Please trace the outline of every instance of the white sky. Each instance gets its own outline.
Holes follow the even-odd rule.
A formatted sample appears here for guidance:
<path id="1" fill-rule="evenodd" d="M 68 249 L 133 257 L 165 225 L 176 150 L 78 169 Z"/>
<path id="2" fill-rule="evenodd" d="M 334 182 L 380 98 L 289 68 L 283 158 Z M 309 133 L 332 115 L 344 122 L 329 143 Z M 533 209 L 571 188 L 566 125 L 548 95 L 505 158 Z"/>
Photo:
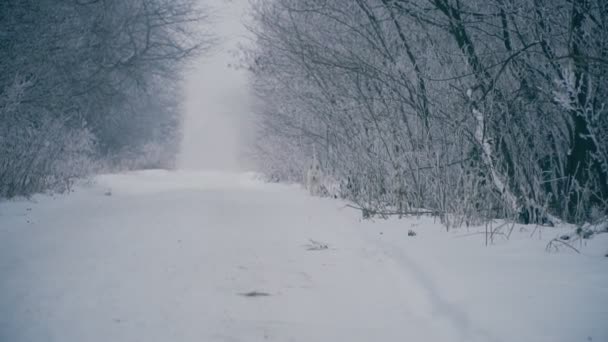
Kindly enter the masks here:
<path id="1" fill-rule="evenodd" d="M 201 57 L 185 77 L 184 137 L 178 163 L 179 168 L 186 169 L 242 170 L 247 168 L 242 157 L 248 147 L 252 134 L 249 119 L 250 101 L 246 71 L 236 70 L 228 65 L 236 63 L 234 52 L 239 42 L 245 41 L 247 32 L 242 22 L 248 6 L 248 0 L 207 0 L 206 2 L 214 10 L 214 23 L 211 27 L 213 33 L 217 35 L 220 41 L 210 54 Z"/>

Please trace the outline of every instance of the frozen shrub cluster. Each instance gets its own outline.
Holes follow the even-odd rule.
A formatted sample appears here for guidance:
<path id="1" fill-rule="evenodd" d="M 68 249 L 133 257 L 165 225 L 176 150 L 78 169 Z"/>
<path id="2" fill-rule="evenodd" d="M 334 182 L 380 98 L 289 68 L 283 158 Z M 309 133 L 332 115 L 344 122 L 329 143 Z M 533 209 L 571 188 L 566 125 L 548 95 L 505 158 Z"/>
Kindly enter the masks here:
<path id="1" fill-rule="evenodd" d="M 608 2 L 588 0 L 466 0 L 361 0 L 346 1 L 255 0 L 253 30 L 257 43 L 243 52 L 260 105 L 255 109 L 260 127 L 257 156 L 262 169 L 272 173 L 276 179 L 298 180 L 312 158 L 317 158 L 324 173 L 340 183 L 343 196 L 374 213 L 405 213 L 422 210 L 434 212 L 450 227 L 499 217 L 546 224 L 559 219 L 579 223 L 598 215 L 605 215 L 608 207 L 608 61 Z"/>
<path id="2" fill-rule="evenodd" d="M 206 21 L 205 11 L 193 0 L 145 0 L 64 1 L 44 0 L 8 0 L 0 2 L 0 198 L 26 195 L 47 190 L 66 191 L 74 180 L 98 170 L 170 166 L 179 138 L 178 76 L 185 62 L 209 46 L 211 39 L 199 24 Z"/>

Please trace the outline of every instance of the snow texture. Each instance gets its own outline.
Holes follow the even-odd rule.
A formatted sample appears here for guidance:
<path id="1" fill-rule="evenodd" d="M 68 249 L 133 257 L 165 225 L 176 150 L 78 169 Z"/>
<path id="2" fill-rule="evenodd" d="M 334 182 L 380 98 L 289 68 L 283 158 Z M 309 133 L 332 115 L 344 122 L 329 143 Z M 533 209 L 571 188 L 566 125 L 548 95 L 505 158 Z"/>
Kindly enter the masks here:
<path id="1" fill-rule="evenodd" d="M 114 342 L 157 341 L 468 341 L 608 341 L 608 260 L 604 257 L 608 234 L 599 235 L 580 248 L 580 255 L 566 249 L 548 254 L 544 248 L 549 240 L 563 233 L 564 229 L 516 226 L 509 241 L 497 236 L 493 246 L 484 247 L 484 238 L 474 229 L 447 232 L 430 218 L 383 221 L 360 221 L 360 214 L 336 200 L 312 198 L 300 187 L 261 183 L 251 174 L 148 171 L 98 177 L 93 185 L 82 186 L 70 195 L 0 203 L 0 341 Z M 409 229 L 417 235 L 408 237 Z"/>

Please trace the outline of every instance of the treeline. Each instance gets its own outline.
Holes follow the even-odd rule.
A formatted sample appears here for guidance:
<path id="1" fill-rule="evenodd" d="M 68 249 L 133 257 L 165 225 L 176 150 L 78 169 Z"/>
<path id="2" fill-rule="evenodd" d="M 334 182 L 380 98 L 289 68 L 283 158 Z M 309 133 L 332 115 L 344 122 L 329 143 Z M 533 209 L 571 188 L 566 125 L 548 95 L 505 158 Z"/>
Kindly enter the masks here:
<path id="1" fill-rule="evenodd" d="M 608 2 L 599 0 L 257 0 L 252 28 L 257 42 L 246 57 L 260 102 L 256 112 L 262 127 L 257 152 L 265 171 L 278 179 L 300 181 L 314 154 L 319 160 L 326 175 L 339 185 L 341 195 L 359 204 L 368 213 L 405 213 L 422 209 L 439 214 L 447 225 L 457 225 L 501 216 L 525 222 L 545 223 L 562 219 L 573 223 L 605 217 L 608 204 Z"/>
<path id="2" fill-rule="evenodd" d="M 206 20 L 206 13 L 192 0 L 2 0 L 0 4 L 0 198 L 26 195 L 50 189 L 59 191 L 68 189 L 74 179 L 99 170 L 171 166 L 179 140 L 178 75 L 186 60 L 210 46 L 210 37 L 200 31 L 200 23 Z"/>

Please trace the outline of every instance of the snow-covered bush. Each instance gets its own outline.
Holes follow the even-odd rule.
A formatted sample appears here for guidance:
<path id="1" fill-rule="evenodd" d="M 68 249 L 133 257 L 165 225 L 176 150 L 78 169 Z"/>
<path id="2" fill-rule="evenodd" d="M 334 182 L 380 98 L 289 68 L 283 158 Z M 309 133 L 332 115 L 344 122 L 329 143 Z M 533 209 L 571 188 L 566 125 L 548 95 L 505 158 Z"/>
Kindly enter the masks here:
<path id="1" fill-rule="evenodd" d="M 112 170 L 128 168 L 171 167 L 179 141 L 179 74 L 186 62 L 209 46 L 211 40 L 199 24 L 208 17 L 195 0 L 145 0 L 69 1 L 39 0 L 9 0 L 0 2 L 0 111 L 0 197 L 26 195 L 47 189 L 64 190 L 69 188 L 72 179 L 93 171 L 92 165 L 112 165 Z"/>
<path id="2" fill-rule="evenodd" d="M 384 0 L 330 1 L 262 0 L 254 2 L 256 44 L 246 55 L 260 104 L 256 111 L 261 129 L 259 146 L 264 146 L 264 169 L 280 170 L 286 179 L 301 172 L 315 145 L 320 163 L 339 181 L 344 196 L 370 212 L 409 212 L 413 209 L 424 209 L 440 215 L 448 227 L 500 217 L 526 222 L 548 223 L 555 218 L 576 222 L 587 220 L 593 207 L 605 213 L 608 207 L 608 120 L 606 47 L 608 43 L 608 4 L 583 0 L 452 1 L 390 1 Z"/>
<path id="3" fill-rule="evenodd" d="M 28 195 L 46 190 L 63 191 L 69 190 L 74 180 L 89 173 L 92 168 L 92 156 L 94 149 L 94 137 L 85 127 L 70 127 L 68 118 L 54 118 L 46 113 L 42 115 L 27 112 L 26 107 L 21 104 L 24 95 L 31 86 L 31 82 L 17 76 L 13 84 L 0 93 L 0 119 L 3 123 L 0 127 L 0 197 L 12 197 L 18 195 Z"/>

